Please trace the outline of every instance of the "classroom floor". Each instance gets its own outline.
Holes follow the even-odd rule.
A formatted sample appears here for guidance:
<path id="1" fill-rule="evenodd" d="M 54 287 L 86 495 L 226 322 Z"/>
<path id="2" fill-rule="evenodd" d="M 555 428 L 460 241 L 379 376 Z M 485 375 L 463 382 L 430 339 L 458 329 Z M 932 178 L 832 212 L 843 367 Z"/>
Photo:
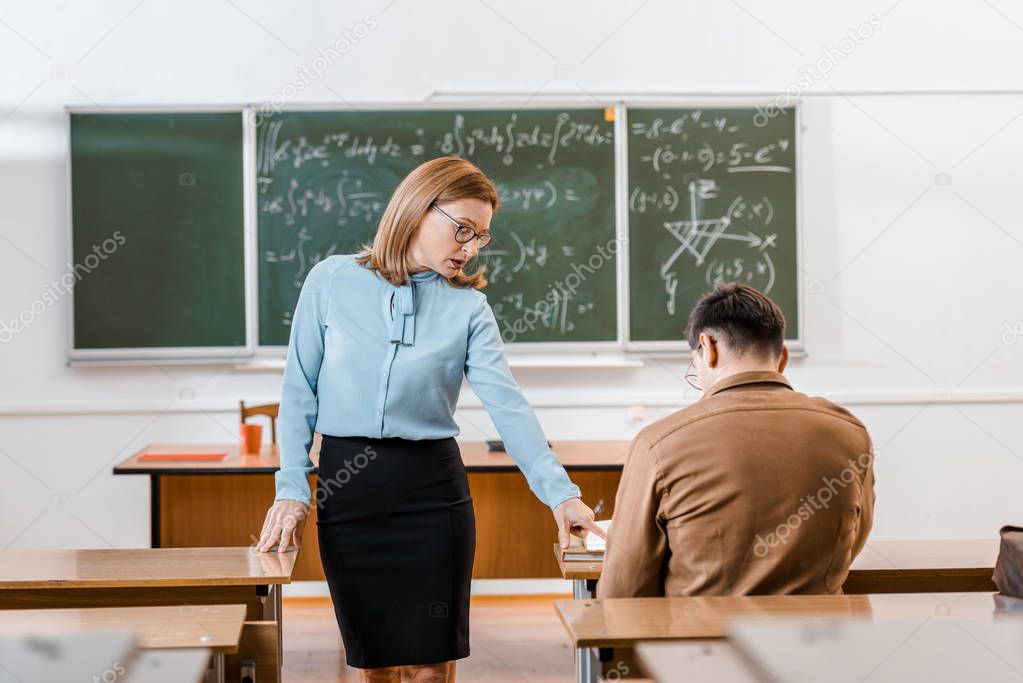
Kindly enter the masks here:
<path id="1" fill-rule="evenodd" d="M 573 680 L 573 651 L 553 608 L 553 601 L 564 596 L 481 597 L 472 599 L 470 632 L 471 656 L 458 664 L 457 681 L 497 683 L 508 681 L 528 681 L 532 683 L 568 683 Z M 346 666 L 340 637 L 330 601 L 326 598 L 286 598 L 284 602 L 284 656 L 283 683 L 355 682 L 357 678 L 354 671 Z"/>

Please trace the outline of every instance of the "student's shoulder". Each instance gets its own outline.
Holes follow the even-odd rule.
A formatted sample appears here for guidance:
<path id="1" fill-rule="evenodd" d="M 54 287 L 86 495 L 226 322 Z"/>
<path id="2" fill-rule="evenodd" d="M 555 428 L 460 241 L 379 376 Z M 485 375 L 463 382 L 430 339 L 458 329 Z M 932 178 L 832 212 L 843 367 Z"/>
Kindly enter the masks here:
<path id="1" fill-rule="evenodd" d="M 796 396 L 805 403 L 807 409 L 813 410 L 819 413 L 847 423 L 852 426 L 864 432 L 867 432 L 866 426 L 850 411 L 846 408 L 831 401 L 823 397 L 815 396 L 811 396 L 798 392 L 794 392 Z"/>
<path id="2" fill-rule="evenodd" d="M 689 424 L 700 416 L 703 412 L 697 404 L 693 404 L 661 418 L 640 430 L 636 437 L 637 443 L 652 451 L 667 438 L 672 437 Z"/>
<path id="3" fill-rule="evenodd" d="M 641 430 L 636 437 L 647 444 L 650 449 L 655 449 L 665 442 L 672 443 L 674 439 L 681 438 L 695 425 L 703 425 L 715 418 L 729 419 L 742 408 L 725 404 L 721 405 L 712 396 L 697 401 L 663 417 Z"/>

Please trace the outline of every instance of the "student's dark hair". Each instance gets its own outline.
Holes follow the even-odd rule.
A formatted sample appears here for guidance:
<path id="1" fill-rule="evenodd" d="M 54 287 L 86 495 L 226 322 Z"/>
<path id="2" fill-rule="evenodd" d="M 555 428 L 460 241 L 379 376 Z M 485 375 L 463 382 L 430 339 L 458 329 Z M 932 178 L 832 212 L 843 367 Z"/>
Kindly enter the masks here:
<path id="1" fill-rule="evenodd" d="M 700 332 L 720 337 L 731 350 L 739 355 L 754 355 L 762 357 L 777 357 L 781 352 L 784 341 L 785 320 L 782 311 L 771 299 L 753 287 L 739 283 L 725 283 L 719 285 L 699 299 L 690 314 L 685 330 L 686 337 L 691 348 L 698 349 Z"/>

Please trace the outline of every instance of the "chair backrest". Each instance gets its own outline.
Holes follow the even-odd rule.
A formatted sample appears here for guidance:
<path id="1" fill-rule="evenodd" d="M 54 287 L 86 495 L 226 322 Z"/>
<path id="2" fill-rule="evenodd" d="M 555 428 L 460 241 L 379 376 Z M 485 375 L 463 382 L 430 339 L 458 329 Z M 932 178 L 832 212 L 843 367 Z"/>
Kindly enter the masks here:
<path id="1" fill-rule="evenodd" d="M 240 401 L 240 421 L 243 423 L 247 422 L 247 418 L 257 415 L 263 415 L 269 417 L 271 426 L 272 441 L 273 445 L 277 443 L 276 434 L 276 421 L 279 411 L 279 403 L 273 403 L 250 406 L 246 406 L 245 401 Z"/>

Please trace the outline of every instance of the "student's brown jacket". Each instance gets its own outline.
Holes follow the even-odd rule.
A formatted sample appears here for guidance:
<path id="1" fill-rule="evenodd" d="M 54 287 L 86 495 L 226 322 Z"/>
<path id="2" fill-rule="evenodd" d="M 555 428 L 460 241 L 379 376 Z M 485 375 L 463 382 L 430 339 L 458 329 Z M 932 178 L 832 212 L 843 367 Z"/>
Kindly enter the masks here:
<path id="1" fill-rule="evenodd" d="M 744 372 L 725 378 L 707 390 L 699 401 L 643 429 L 632 443 L 618 490 L 603 571 L 597 587 L 597 597 L 840 593 L 851 562 L 862 548 L 872 524 L 874 496 L 872 443 L 864 426 L 848 411 L 823 399 L 795 392 L 782 374 L 773 372 Z"/>

